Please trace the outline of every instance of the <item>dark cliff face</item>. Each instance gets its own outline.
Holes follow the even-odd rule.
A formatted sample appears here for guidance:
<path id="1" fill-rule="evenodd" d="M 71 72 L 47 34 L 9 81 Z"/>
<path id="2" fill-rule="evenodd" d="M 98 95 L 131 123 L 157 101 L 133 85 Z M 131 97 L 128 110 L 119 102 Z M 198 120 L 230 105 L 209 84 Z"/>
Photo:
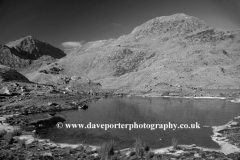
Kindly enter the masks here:
<path id="1" fill-rule="evenodd" d="M 29 82 L 29 80 L 24 76 L 15 70 L 5 66 L 1 65 L 0 66 L 0 82 L 18 81 L 21 82 Z"/>

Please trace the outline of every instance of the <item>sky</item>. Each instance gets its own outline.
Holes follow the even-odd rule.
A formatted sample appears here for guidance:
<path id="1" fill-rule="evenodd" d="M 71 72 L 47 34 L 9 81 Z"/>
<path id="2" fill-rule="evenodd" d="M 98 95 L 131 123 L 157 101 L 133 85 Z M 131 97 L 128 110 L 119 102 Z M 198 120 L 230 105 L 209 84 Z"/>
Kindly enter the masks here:
<path id="1" fill-rule="evenodd" d="M 49 43 L 56 47 L 63 49 L 81 45 L 87 42 L 112 38 L 117 38 L 125 34 L 129 34 L 134 28 L 151 19 L 162 16 L 167 16 L 178 13 L 184 13 L 188 15 L 196 17 L 204 21 L 212 27 L 227 30 L 235 30 L 240 29 L 240 0 L 0 0 L 0 44 L 4 44 L 30 35 L 38 39 Z"/>

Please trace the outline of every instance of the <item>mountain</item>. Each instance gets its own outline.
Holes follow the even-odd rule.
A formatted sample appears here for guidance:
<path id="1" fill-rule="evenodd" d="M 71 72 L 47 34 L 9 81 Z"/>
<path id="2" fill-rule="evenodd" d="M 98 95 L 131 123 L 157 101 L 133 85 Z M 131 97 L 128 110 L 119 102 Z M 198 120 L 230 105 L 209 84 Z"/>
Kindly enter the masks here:
<path id="1" fill-rule="evenodd" d="M 44 55 L 59 59 L 65 56 L 65 53 L 61 50 L 45 42 L 38 40 L 31 36 L 28 36 L 12 42 L 10 42 L 5 46 L 16 49 L 19 53 L 21 55 L 27 58 L 32 60 L 36 60 Z"/>
<path id="2" fill-rule="evenodd" d="M 53 62 L 57 59 L 64 57 L 66 54 L 61 50 L 55 47 L 54 47 L 47 43 L 39 40 L 31 36 L 27 36 L 27 37 L 11 42 L 5 45 L 0 45 L 0 64 L 14 68 L 24 73 L 28 73 L 36 70 L 43 65 L 48 64 Z"/>
<path id="3" fill-rule="evenodd" d="M 169 37 L 172 36 L 177 36 L 181 35 L 182 36 L 188 33 L 191 33 L 197 30 L 201 29 L 205 29 L 209 27 L 210 26 L 207 26 L 205 22 L 198 19 L 194 17 L 192 17 L 182 13 L 178 14 L 175 14 L 171 16 L 167 16 L 159 17 L 153 19 L 137 27 L 132 31 L 131 35 L 138 39 L 139 38 L 143 36 L 155 35 L 159 35 L 163 36 L 164 35 Z"/>
<path id="4" fill-rule="evenodd" d="M 37 71 L 27 75 L 30 80 L 41 83 L 42 78 L 46 84 L 46 79 L 53 82 L 62 75 L 85 77 L 95 82 L 99 82 L 105 88 L 115 88 L 137 92 L 160 92 L 166 90 L 181 90 L 184 88 L 240 88 L 240 30 L 234 31 L 225 31 L 220 29 L 212 28 L 203 21 L 191 16 L 182 13 L 169 16 L 155 18 L 135 28 L 130 34 L 121 36 L 117 39 L 102 40 L 93 42 L 89 42 L 77 48 L 65 57 L 53 64 L 41 68 Z M 50 72 L 53 68 L 57 68 L 60 72 L 52 74 Z"/>

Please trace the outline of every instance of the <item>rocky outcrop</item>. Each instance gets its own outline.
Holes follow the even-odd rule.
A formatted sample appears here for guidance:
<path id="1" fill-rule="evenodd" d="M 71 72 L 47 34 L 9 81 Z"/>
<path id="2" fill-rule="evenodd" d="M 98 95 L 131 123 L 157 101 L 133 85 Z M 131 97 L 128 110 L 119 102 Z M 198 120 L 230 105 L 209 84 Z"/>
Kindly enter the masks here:
<path id="1" fill-rule="evenodd" d="M 31 64 L 31 60 L 29 59 L 28 59 L 22 55 L 20 55 L 18 51 L 16 49 L 8 47 L 9 46 L 4 45 L 0 45 L 0 64 L 11 67 L 19 67 L 21 68 L 29 66 Z"/>
<path id="2" fill-rule="evenodd" d="M 8 89 L 9 88 L 5 86 L 1 89 L 0 90 L 0 94 L 7 95 L 12 95 L 12 92 Z"/>
<path id="3" fill-rule="evenodd" d="M 32 125 L 33 125 L 38 128 L 39 127 L 49 127 L 55 125 L 59 122 L 64 122 L 65 120 L 62 116 L 58 115 L 53 116 L 49 115 L 48 116 L 48 117 L 43 118 L 35 120 L 29 123 Z"/>

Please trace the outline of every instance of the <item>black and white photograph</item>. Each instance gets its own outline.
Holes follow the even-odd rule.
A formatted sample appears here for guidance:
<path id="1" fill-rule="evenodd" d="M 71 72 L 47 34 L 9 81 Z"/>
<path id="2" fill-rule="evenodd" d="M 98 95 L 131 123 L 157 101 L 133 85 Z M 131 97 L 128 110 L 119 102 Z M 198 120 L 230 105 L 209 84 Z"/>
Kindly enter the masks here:
<path id="1" fill-rule="evenodd" d="M 240 160 L 240 0 L 0 0 L 0 160 Z"/>

